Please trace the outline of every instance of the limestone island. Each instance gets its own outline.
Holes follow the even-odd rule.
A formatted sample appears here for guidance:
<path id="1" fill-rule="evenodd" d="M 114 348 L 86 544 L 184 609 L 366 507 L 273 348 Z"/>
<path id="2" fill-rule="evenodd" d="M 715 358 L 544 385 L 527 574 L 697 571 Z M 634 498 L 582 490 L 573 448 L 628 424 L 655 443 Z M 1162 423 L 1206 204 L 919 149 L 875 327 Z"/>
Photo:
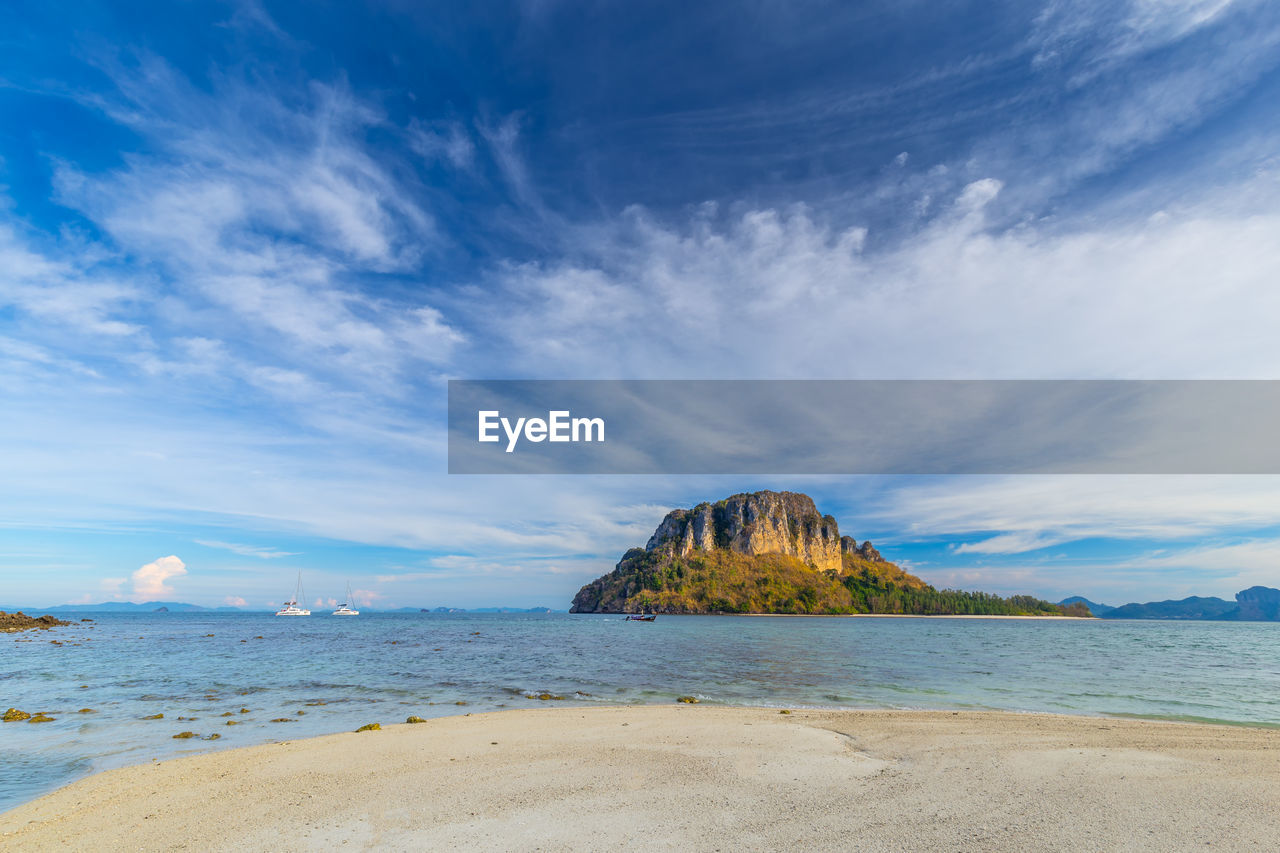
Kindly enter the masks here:
<path id="1" fill-rule="evenodd" d="M 1025 594 L 1007 598 L 983 592 L 939 590 L 884 558 L 870 543 L 841 535 L 835 517 L 820 514 L 811 496 L 799 493 L 759 491 L 669 512 L 644 547 L 627 551 L 612 572 L 584 586 L 573 599 L 570 613 L 756 614 L 851 615 L 855 614 L 1091 617 L 1088 607 L 1080 603 L 1061 606 Z"/>

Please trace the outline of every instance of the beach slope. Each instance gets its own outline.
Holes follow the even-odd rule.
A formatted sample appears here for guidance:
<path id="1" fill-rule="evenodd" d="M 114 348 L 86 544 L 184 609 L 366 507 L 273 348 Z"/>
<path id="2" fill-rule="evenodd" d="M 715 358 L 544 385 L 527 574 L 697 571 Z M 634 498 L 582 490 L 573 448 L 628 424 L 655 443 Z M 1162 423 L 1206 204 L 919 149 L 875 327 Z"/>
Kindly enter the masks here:
<path id="1" fill-rule="evenodd" d="M 0 816 L 0 848 L 19 850 L 235 850 L 426 849 L 607 850 L 630 844 L 650 850 L 1104 850 L 1271 849 L 1280 833 L 1280 731 L 1109 719 L 999 713 L 870 711 L 818 712 L 691 706 L 632 706 L 619 708 L 525 710 L 443 718 L 419 724 L 238 749 L 100 773 Z"/>

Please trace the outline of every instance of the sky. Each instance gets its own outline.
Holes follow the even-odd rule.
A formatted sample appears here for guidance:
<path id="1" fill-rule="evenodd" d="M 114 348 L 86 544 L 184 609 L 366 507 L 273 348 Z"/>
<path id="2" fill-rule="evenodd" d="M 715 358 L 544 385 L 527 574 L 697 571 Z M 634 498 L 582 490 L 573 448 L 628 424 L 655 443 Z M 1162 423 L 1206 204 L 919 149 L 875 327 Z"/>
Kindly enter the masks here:
<path id="1" fill-rule="evenodd" d="M 576 590 L 644 541 L 669 509 L 763 488 L 805 490 L 851 534 L 938 586 L 1123 603 L 1280 585 L 1280 479 L 1267 476 L 856 477 L 448 476 L 445 463 L 445 382 L 452 378 L 1280 379 L 1280 6 L 1247 0 L 962 3 L 658 2 L 282 3 L 18 3 L 0 35 L 0 606 L 157 599 L 266 609 L 291 595 L 300 570 L 311 602 L 341 597 L 349 581 L 362 606 L 546 606 L 565 609 Z"/>

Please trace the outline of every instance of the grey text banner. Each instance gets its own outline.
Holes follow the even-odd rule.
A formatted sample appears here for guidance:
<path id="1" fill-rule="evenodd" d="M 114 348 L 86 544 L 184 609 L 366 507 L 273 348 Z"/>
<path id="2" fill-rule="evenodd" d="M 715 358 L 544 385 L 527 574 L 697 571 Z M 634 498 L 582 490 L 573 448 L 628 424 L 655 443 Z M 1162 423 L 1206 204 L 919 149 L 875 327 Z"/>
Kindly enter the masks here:
<path id="1" fill-rule="evenodd" d="M 454 380 L 449 382 L 448 471 L 457 474 L 1012 474 L 1022 473 L 1195 474 L 1280 473 L 1280 381 L 973 380 Z"/>

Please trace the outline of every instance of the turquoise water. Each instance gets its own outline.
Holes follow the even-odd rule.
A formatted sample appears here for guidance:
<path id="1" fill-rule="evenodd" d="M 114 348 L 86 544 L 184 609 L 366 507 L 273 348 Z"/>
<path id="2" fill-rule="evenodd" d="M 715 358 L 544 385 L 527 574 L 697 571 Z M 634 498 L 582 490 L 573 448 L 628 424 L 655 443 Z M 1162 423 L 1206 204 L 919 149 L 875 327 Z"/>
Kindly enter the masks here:
<path id="1" fill-rule="evenodd" d="M 739 617 L 661 617 L 654 623 L 626 623 L 621 617 L 554 614 L 374 614 L 350 618 L 225 614 L 86 614 L 96 621 L 47 632 L 0 635 L 0 706 L 51 714 L 54 723 L 0 723 L 0 811 L 94 771 L 193 753 L 354 729 L 368 722 L 398 723 L 411 714 L 428 717 L 499 709 L 609 703 L 665 703 L 687 693 L 709 703 L 787 707 L 995 709 L 1280 725 L 1280 624 Z M 180 731 L 221 735 L 217 740 L 173 740 Z M 525 697 L 543 691 L 566 697 L 559 702 Z"/>

